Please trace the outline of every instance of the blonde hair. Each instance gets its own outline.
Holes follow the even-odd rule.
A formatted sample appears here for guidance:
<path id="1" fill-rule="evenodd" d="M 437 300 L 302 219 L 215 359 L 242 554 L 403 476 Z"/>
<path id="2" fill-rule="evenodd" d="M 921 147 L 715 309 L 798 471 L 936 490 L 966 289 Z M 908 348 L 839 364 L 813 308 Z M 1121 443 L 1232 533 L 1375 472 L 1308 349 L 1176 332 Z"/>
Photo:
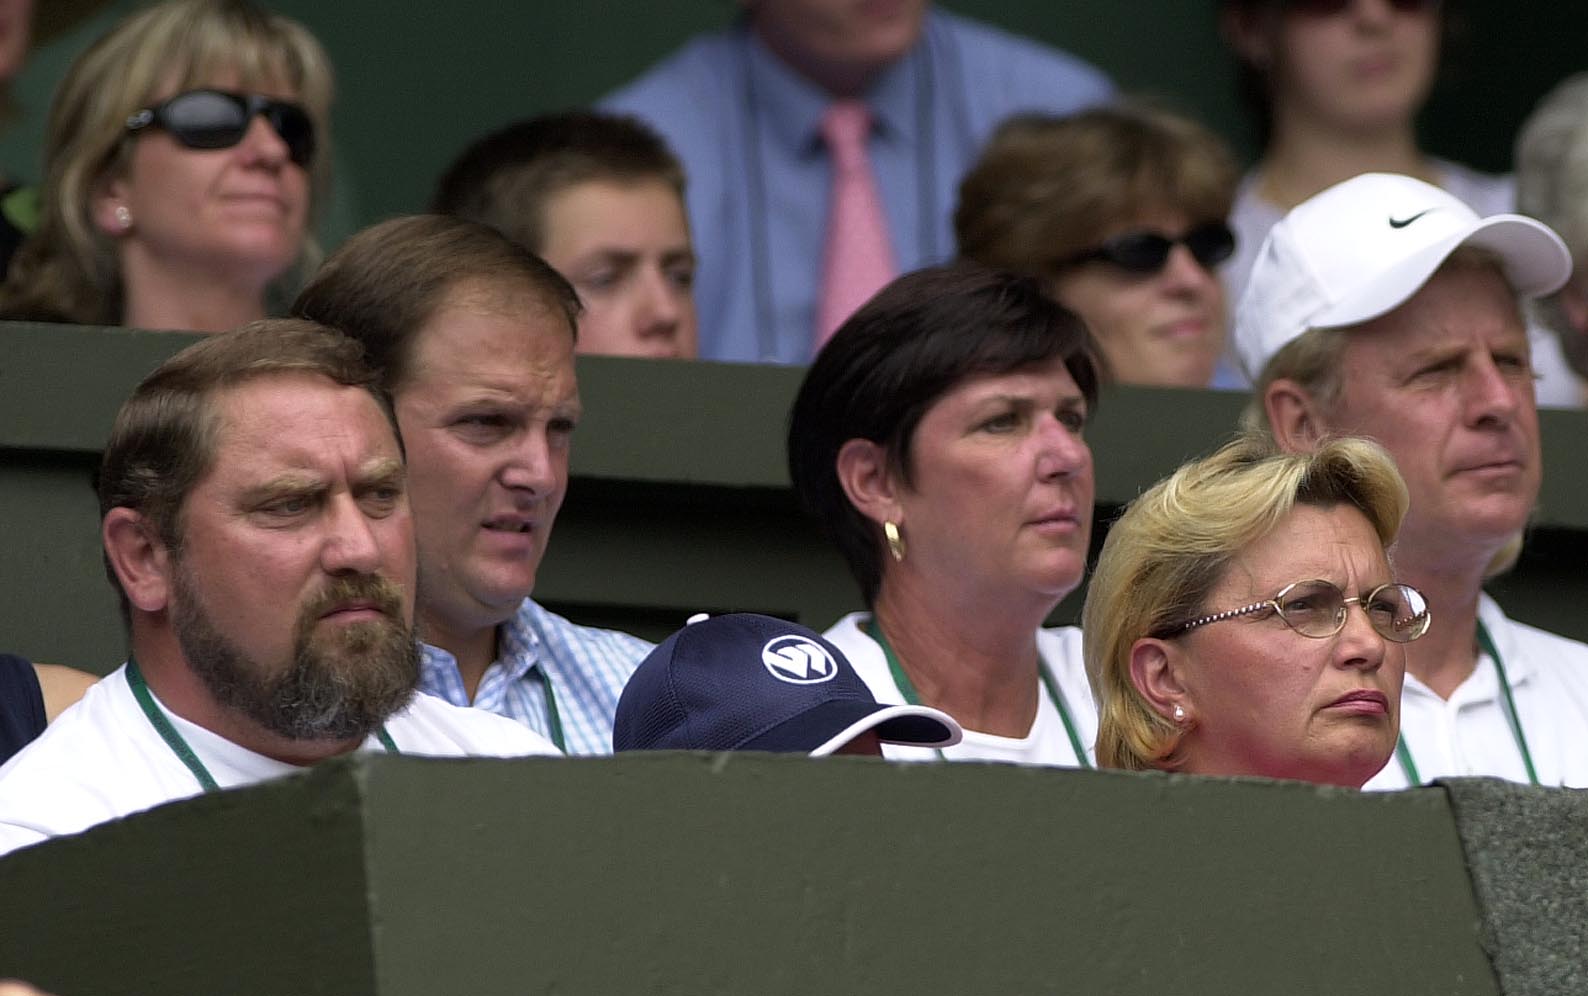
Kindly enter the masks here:
<path id="1" fill-rule="evenodd" d="M 1224 219 L 1230 212 L 1238 175 L 1233 159 L 1223 141 L 1202 125 L 1138 99 L 1066 116 L 1021 115 L 1001 125 L 961 184 L 953 220 L 960 255 L 980 263 L 1038 277 L 1051 277 L 1067 259 L 1096 245 L 1115 226 L 1133 221 L 1146 209 L 1182 212 L 1193 222 Z"/>
<path id="2" fill-rule="evenodd" d="M 114 242 L 97 228 L 90 214 L 99 185 L 126 170 L 130 146 L 124 127 L 128 117 L 166 93 L 209 84 L 222 74 L 235 73 L 242 88 L 285 84 L 306 109 L 316 129 L 318 149 L 311 173 L 312 204 L 329 181 L 329 112 L 333 85 L 328 55 L 306 28 L 292 20 L 266 12 L 245 0 L 171 0 L 129 16 L 75 59 L 57 91 L 48 119 L 40 226 L 19 251 L 0 290 L 0 315 L 91 324 L 117 324 L 121 319 L 123 292 Z M 309 241 L 295 270 L 306 270 L 317 260 L 318 251 Z"/>
<path id="3" fill-rule="evenodd" d="M 1139 638 L 1171 634 L 1178 625 L 1212 610 L 1204 602 L 1240 551 L 1274 531 L 1297 504 L 1325 507 L 1347 504 L 1361 510 L 1386 548 L 1393 542 L 1409 503 L 1406 487 L 1390 456 L 1377 443 L 1357 438 L 1332 439 L 1309 454 L 1279 453 L 1269 438 L 1246 433 L 1207 458 L 1189 463 L 1133 501 L 1108 533 L 1089 587 L 1082 618 L 1085 665 L 1100 714 L 1095 752 L 1100 766 L 1138 770 L 1176 768 L 1181 730 L 1150 705 L 1131 677 L 1132 647 Z"/>

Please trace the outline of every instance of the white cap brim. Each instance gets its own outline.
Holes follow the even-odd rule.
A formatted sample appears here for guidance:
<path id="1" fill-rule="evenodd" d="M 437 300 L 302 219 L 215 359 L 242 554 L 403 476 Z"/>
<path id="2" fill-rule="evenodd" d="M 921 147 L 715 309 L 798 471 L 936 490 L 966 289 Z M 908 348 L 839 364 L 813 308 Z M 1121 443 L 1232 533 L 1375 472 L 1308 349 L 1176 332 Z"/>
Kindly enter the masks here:
<path id="1" fill-rule="evenodd" d="M 931 707 L 907 705 L 883 706 L 848 726 L 811 752 L 810 757 L 828 756 L 852 740 L 858 735 L 896 718 L 917 718 L 933 721 L 941 727 L 941 737 L 934 739 L 914 739 L 908 740 L 878 736 L 883 743 L 939 749 L 959 744 L 963 735 L 960 725 L 947 714 Z"/>

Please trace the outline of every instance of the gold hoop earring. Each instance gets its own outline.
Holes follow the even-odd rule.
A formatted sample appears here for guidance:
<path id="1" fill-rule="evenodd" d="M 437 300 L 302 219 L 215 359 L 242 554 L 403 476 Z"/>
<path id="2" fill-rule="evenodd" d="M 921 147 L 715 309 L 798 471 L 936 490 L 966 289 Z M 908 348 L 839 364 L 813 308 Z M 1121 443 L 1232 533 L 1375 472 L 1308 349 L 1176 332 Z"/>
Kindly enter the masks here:
<path id="1" fill-rule="evenodd" d="M 905 557 L 906 548 L 898 527 L 893 521 L 884 521 L 883 530 L 889 551 L 895 562 L 902 562 Z"/>

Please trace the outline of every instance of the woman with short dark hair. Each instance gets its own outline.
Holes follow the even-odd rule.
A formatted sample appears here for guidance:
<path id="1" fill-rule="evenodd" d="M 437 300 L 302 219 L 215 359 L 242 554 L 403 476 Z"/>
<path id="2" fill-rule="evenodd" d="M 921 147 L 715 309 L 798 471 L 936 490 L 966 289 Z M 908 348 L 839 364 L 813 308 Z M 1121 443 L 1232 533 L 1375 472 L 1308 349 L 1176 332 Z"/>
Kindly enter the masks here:
<path id="1" fill-rule="evenodd" d="M 788 441 L 789 470 L 801 502 L 835 540 L 859 585 L 867 610 L 841 619 L 825 636 L 843 651 L 880 703 L 929 705 L 952 715 L 965 729 L 963 742 L 938 753 L 947 759 L 1086 766 L 1096 721 L 1081 661 L 1078 629 L 1041 629 L 1044 619 L 1082 578 L 1088 550 L 1094 493 L 1092 459 L 1082 432 L 1096 401 L 1097 375 L 1085 326 L 1029 279 L 966 264 L 909 273 L 890 284 L 839 328 L 808 371 L 792 410 Z M 930 758 L 930 749 L 885 746 L 887 757 Z"/>

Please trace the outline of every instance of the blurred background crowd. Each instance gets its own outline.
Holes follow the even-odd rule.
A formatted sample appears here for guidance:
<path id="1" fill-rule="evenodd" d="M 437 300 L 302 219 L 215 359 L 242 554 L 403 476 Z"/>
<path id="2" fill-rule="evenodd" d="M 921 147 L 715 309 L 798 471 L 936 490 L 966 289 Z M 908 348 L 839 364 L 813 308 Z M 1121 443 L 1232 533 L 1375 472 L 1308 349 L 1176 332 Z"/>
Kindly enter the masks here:
<path id="1" fill-rule="evenodd" d="M 120 593 L 134 654 L 0 775 L 0 821 L 14 846 L 97 822 L 105 797 L 22 820 L 66 767 L 87 786 L 107 777 L 73 741 L 140 709 L 163 740 L 179 718 L 283 766 L 347 750 L 596 754 L 645 747 L 745 748 L 1277 777 L 1389 790 L 1461 773 L 1572 787 L 1588 784 L 1588 646 L 1508 618 L 1482 586 L 1516 561 L 1544 473 L 1537 406 L 1582 407 L 1588 291 L 1588 84 L 1552 68 L 1548 38 L 1513 47 L 1514 17 L 1441 0 L 1222 0 L 1216 3 L 937 5 L 921 0 L 750 0 L 729 4 L 447 11 L 186 0 L 145 6 L 6 2 L 0 10 L 8 121 L 0 319 L 212 333 L 150 374 L 121 409 L 97 479 L 106 563 Z M 573 353 L 806 366 L 787 424 L 787 471 L 800 505 L 844 558 L 858 599 L 824 634 L 767 620 L 698 622 L 660 645 L 558 616 L 532 597 L 583 414 Z M 1131 500 L 1093 558 L 1095 469 L 1123 455 L 1091 448 L 1084 429 L 1110 384 L 1251 391 L 1240 435 Z M 259 774 L 161 762 L 121 773 L 109 815 Z M 42 722 L 84 691 L 71 674 L 12 658 Z M 847 675 L 848 692 L 788 706 L 793 691 L 710 675 L 748 663 L 753 678 L 807 686 Z M 313 488 L 287 473 L 240 485 L 276 458 L 334 468 Z M 1045 627 L 1091 569 L 1082 627 Z M 306 530 L 336 556 L 284 542 Z M 19 77 L 34 14 L 34 68 Z"/>

